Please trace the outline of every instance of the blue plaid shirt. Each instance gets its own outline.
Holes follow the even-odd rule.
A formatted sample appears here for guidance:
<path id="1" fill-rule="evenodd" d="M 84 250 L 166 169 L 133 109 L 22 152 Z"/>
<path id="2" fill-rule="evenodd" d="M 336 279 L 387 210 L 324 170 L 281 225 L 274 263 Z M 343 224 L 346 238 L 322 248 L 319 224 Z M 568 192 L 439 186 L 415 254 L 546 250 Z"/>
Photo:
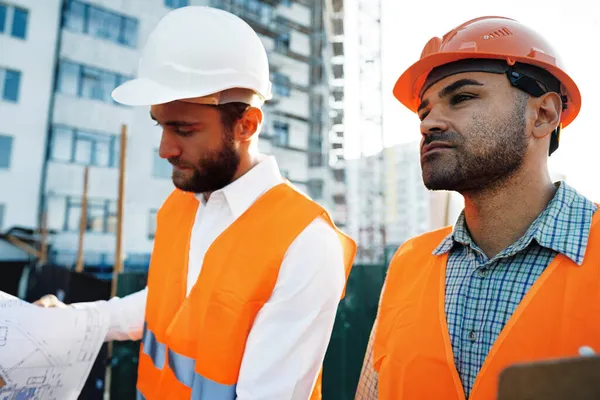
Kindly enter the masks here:
<path id="1" fill-rule="evenodd" d="M 470 237 L 465 221 L 464 214 L 460 215 L 452 233 L 434 250 L 434 255 L 449 253 L 446 276 L 446 295 L 445 310 L 457 370 L 468 398 L 476 377 L 490 349 L 506 323 L 529 289 L 557 254 L 561 253 L 578 264 L 582 264 L 588 240 L 592 216 L 598 207 L 562 181 L 555 195 L 546 208 L 530 226 L 524 236 L 491 259 L 487 258 Z"/>

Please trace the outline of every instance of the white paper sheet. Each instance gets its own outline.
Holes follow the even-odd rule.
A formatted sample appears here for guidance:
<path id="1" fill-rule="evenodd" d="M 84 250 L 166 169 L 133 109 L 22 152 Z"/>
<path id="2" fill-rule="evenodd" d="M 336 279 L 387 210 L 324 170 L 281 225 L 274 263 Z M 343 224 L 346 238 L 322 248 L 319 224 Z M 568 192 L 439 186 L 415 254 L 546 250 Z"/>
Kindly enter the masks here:
<path id="1" fill-rule="evenodd" d="M 81 391 L 102 345 L 108 329 L 108 315 L 95 308 L 86 309 L 64 308 L 42 308 L 30 304 L 0 291 L 0 400 L 17 399 L 56 400 L 75 400 Z"/>

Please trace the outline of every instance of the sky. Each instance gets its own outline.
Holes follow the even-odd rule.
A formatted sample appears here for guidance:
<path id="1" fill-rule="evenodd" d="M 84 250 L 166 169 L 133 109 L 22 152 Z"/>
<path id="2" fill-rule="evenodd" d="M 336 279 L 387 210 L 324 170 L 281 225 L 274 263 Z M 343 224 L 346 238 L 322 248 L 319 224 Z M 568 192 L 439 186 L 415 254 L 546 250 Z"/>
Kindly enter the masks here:
<path id="1" fill-rule="evenodd" d="M 466 0 L 433 0 L 426 2 L 409 2 L 398 0 L 384 0 L 382 25 L 383 39 L 382 54 L 384 103 L 384 145 L 389 146 L 400 143 L 416 142 L 420 139 L 418 118 L 394 99 L 392 89 L 396 80 L 404 70 L 417 60 L 425 43 L 433 36 L 441 36 L 451 29 L 475 17 L 493 15 L 509 17 L 517 20 L 537 31 L 549 41 L 561 57 L 563 67 L 578 85 L 582 96 L 582 107 L 578 118 L 562 132 L 560 148 L 550 159 L 550 168 L 553 173 L 566 176 L 566 181 L 590 199 L 600 202 L 600 145 L 600 129 L 596 118 L 600 110 L 600 3 L 593 1 L 574 0 L 568 1 L 546 0 L 542 2 L 507 0 L 493 2 Z"/>

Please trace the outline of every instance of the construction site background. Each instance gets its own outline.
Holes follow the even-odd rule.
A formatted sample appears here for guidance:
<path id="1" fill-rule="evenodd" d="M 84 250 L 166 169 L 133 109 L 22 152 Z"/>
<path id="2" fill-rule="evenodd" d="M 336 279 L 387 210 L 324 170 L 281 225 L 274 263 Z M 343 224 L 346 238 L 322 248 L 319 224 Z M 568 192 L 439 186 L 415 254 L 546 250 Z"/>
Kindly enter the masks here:
<path id="1" fill-rule="evenodd" d="M 426 191 L 420 177 L 418 119 L 392 102 L 391 87 L 399 72 L 420 53 L 420 47 L 434 32 L 425 34 L 415 27 L 422 15 L 393 0 L 0 0 L 0 290 L 31 301 L 51 292 L 67 303 L 107 299 L 112 295 L 123 296 L 144 288 L 154 235 L 156 211 L 172 188 L 170 165 L 156 154 L 161 130 L 151 124 L 146 109 L 137 110 L 116 105 L 109 96 L 113 87 L 134 75 L 141 47 L 154 24 L 169 10 L 188 5 L 208 5 L 231 11 L 246 20 L 260 34 L 269 55 L 275 99 L 265 107 L 265 122 L 259 144 L 261 151 L 275 156 L 285 177 L 329 210 L 337 225 L 358 241 L 359 252 L 348 283 L 345 299 L 341 302 L 324 367 L 323 382 L 324 400 L 353 399 L 389 258 L 404 241 L 423 232 L 453 223 L 462 208 L 461 195 Z M 473 15 L 500 14 L 508 7 L 517 14 L 512 16 L 543 28 L 548 20 L 561 21 L 562 29 L 549 28 L 543 33 L 571 43 L 578 37 L 600 36 L 597 8 L 574 2 L 563 19 L 561 3 L 532 11 L 516 0 L 497 4 L 472 1 L 459 13 L 451 3 L 439 2 L 426 24 L 440 32 Z M 551 158 L 551 165 L 571 172 L 568 179 L 590 197 L 600 198 L 600 181 L 589 178 L 589 171 L 597 171 L 595 123 L 589 100 L 600 88 L 592 61 L 570 66 L 582 81 L 584 104 L 579 120 L 563 134 L 560 151 Z M 121 342 L 102 349 L 80 399 L 101 399 L 105 393 L 107 364 L 111 368 L 110 399 L 134 399 L 139 342 Z M 580 59 L 576 46 L 559 46 L 569 60 Z M 565 174 L 556 172 L 553 180 L 567 179 Z M 597 62 L 597 52 L 588 57 Z"/>

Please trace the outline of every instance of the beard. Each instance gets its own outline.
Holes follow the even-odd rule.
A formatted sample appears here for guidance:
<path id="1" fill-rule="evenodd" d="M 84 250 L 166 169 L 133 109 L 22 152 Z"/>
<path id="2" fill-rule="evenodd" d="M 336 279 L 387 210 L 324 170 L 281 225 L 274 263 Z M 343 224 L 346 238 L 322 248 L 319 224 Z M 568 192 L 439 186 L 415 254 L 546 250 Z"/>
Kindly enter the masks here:
<path id="1" fill-rule="evenodd" d="M 191 177 L 189 171 L 182 171 L 174 170 L 172 177 L 173 182 L 176 187 L 183 191 L 195 193 L 202 193 L 213 192 L 221 189 L 228 185 L 232 182 L 240 163 L 240 156 L 234 145 L 233 139 L 231 135 L 226 135 L 226 139 L 223 144 L 223 146 L 219 151 L 211 153 L 206 157 L 195 164 L 186 163 L 182 162 L 178 159 L 168 159 L 172 165 L 191 168 Z"/>
<path id="2" fill-rule="evenodd" d="M 467 138 L 455 132 L 430 133 L 425 137 L 423 145 L 437 141 L 441 141 L 451 144 L 453 148 L 425 155 L 421 160 L 422 175 L 425 186 L 431 190 L 447 190 L 461 193 L 495 187 L 506 180 L 521 168 L 527 148 L 525 111 L 526 99 L 524 104 L 520 101 L 516 103 L 513 111 L 501 121 L 490 121 L 484 118 L 475 118 Z"/>

